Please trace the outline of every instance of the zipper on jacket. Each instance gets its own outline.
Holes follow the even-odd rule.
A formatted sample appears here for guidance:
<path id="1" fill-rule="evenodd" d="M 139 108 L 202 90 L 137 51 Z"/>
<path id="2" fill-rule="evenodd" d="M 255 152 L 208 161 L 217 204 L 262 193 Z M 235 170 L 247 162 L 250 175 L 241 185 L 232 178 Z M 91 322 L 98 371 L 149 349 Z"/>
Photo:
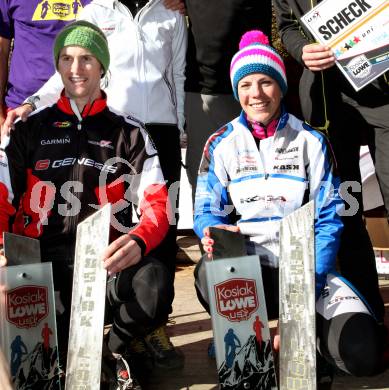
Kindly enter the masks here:
<path id="1" fill-rule="evenodd" d="M 82 122 L 83 118 L 82 117 L 74 100 L 73 99 L 69 99 L 71 107 L 78 120 L 77 129 L 78 130 L 80 131 L 82 128 Z"/>
<path id="2" fill-rule="evenodd" d="M 261 161 L 264 173 L 264 179 L 266 180 L 268 179 L 270 175 L 268 172 L 273 170 L 269 169 L 268 168 L 266 162 L 270 161 L 266 159 L 260 146 L 261 144 L 261 139 L 258 144 L 258 149 L 260 160 Z M 271 146 L 270 150 L 273 155 L 274 153 L 274 146 L 277 134 L 278 128 L 279 130 L 282 115 L 281 113 L 280 119 L 278 121 L 275 131 L 274 135 L 271 137 L 265 138 L 267 139 L 272 138 L 272 139 L 268 141 L 271 142 Z M 269 160 L 273 163 L 273 157 Z"/>
<path id="3" fill-rule="evenodd" d="M 151 0 L 150 0 L 139 10 L 138 10 L 134 18 L 134 21 L 135 19 L 137 23 L 139 23 L 141 15 L 142 15 L 149 9 L 152 4 L 150 3 L 155 3 L 155 1 Z"/>
<path id="4" fill-rule="evenodd" d="M 171 101 L 174 107 L 176 108 L 176 101 L 175 96 L 172 85 L 171 85 L 167 75 L 167 70 L 165 70 L 163 74 L 163 79 L 165 82 L 169 90 Z"/>
<path id="5" fill-rule="evenodd" d="M 71 107 L 78 120 L 77 127 L 76 142 L 76 148 L 75 152 L 76 163 L 73 167 L 71 178 L 73 182 L 79 181 L 79 175 L 80 167 L 78 163 L 79 154 L 80 150 L 80 143 L 81 141 L 79 133 L 82 129 L 82 121 L 83 119 L 74 100 L 73 99 L 69 99 Z M 71 234 L 75 234 L 76 232 L 78 219 L 77 216 L 68 216 L 69 224 L 68 232 Z M 75 196 L 77 194 L 71 193 Z"/>

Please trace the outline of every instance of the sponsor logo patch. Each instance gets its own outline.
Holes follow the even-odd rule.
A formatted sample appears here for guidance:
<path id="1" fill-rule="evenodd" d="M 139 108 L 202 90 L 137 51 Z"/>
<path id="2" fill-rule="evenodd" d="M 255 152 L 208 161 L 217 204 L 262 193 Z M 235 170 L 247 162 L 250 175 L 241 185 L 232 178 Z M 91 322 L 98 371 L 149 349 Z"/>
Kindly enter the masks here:
<path id="1" fill-rule="evenodd" d="M 232 322 L 238 322 L 249 319 L 253 313 L 257 310 L 259 305 L 258 302 L 256 283 L 254 279 L 246 279 L 243 278 L 239 279 L 229 279 L 229 280 L 215 285 L 214 287 L 216 298 L 217 310 L 220 315 Z"/>
<path id="2" fill-rule="evenodd" d="M 358 301 L 360 300 L 359 297 L 355 296 L 335 296 L 328 302 L 328 306 L 341 302 L 347 300 Z"/>
<path id="3" fill-rule="evenodd" d="M 289 148 L 276 148 L 275 152 L 279 154 L 286 154 L 298 152 L 299 148 L 296 146 L 297 147 L 292 147 L 288 149 Z"/>
<path id="4" fill-rule="evenodd" d="M 55 20 L 70 21 L 74 20 L 81 11 L 83 7 L 80 1 L 68 0 L 41 0 L 43 1 L 36 2 L 37 6 L 32 17 L 32 21 Z"/>
<path id="5" fill-rule="evenodd" d="M 36 286 L 32 285 L 30 286 L 23 286 L 10 290 L 6 292 L 6 309 L 7 321 L 13 324 L 17 327 L 26 329 L 35 327 L 49 314 L 48 299 L 48 289 L 44 286 Z"/>
<path id="6" fill-rule="evenodd" d="M 112 141 L 104 140 L 98 141 L 88 140 L 88 143 L 94 145 L 98 146 L 102 148 L 106 148 L 113 149 L 115 148 L 111 145 L 112 143 Z"/>
<path id="7" fill-rule="evenodd" d="M 68 166 L 72 166 L 76 165 L 92 167 L 100 171 L 105 172 L 114 173 L 117 171 L 118 167 L 112 165 L 108 165 L 103 163 L 97 162 L 91 159 L 83 157 L 81 158 L 70 157 L 58 160 L 54 160 L 52 163 L 49 159 L 44 160 L 40 160 L 35 163 L 35 170 L 46 170 L 49 168 L 55 169 Z"/>
<path id="8" fill-rule="evenodd" d="M 51 145 L 66 144 L 70 144 L 71 142 L 70 138 L 68 137 L 64 137 L 66 138 L 60 138 L 52 139 L 42 140 L 40 141 L 41 145 Z"/>
<path id="9" fill-rule="evenodd" d="M 251 172 L 251 173 L 259 171 L 257 165 L 245 165 L 243 166 L 239 166 L 236 170 L 236 174 L 244 173 L 247 172 Z"/>
<path id="10" fill-rule="evenodd" d="M 282 164 L 278 165 L 274 165 L 273 168 L 274 170 L 281 171 L 288 171 L 299 170 L 299 164 Z"/>
<path id="11" fill-rule="evenodd" d="M 47 170 L 49 168 L 50 164 L 50 160 L 48 159 L 44 160 L 40 160 L 36 162 L 35 166 L 35 170 Z"/>
<path id="12" fill-rule="evenodd" d="M 57 121 L 59 122 L 54 122 L 53 125 L 54 127 L 59 128 L 67 128 L 72 126 L 72 123 L 68 121 L 61 122 Z"/>
<path id="13" fill-rule="evenodd" d="M 245 198 L 241 198 L 240 201 L 241 204 L 246 203 L 250 203 L 254 202 L 261 201 L 268 203 L 277 202 L 283 203 L 286 202 L 286 198 L 283 196 L 279 196 L 275 197 L 272 195 L 261 196 L 259 195 L 253 195 L 255 196 Z"/>

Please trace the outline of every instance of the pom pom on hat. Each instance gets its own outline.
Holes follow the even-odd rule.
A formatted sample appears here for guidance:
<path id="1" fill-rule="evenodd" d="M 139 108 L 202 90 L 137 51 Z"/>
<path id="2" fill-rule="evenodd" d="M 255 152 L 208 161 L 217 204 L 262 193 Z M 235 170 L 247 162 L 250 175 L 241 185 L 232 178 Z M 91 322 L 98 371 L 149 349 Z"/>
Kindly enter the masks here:
<path id="1" fill-rule="evenodd" d="M 232 59 L 230 69 L 230 75 L 234 96 L 238 101 L 238 84 L 241 79 L 248 75 L 255 73 L 265 74 L 274 79 L 278 84 L 281 90 L 283 96 L 285 96 L 287 89 L 287 83 L 285 66 L 281 57 L 277 51 L 273 47 L 269 45 L 269 39 L 261 30 L 252 30 L 244 34 L 241 39 L 239 46 L 239 50 Z"/>
<path id="2" fill-rule="evenodd" d="M 269 40 L 268 38 L 262 31 L 258 30 L 253 30 L 245 33 L 241 38 L 239 45 L 239 50 L 243 49 L 245 47 L 254 44 L 258 44 L 269 45 Z"/>

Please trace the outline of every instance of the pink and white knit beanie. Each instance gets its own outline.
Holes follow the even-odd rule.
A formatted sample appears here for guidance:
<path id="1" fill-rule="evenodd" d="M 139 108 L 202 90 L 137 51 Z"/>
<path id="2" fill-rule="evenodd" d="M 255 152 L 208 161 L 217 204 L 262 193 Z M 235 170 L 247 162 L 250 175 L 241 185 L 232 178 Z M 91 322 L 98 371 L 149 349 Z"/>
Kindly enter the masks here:
<path id="1" fill-rule="evenodd" d="M 287 83 L 285 67 L 284 63 L 281 57 L 275 49 L 269 45 L 268 37 L 262 32 L 258 30 L 252 30 L 244 34 L 241 39 L 239 46 L 239 50 L 232 58 L 230 69 L 230 75 L 234 96 L 239 101 L 237 87 L 240 80 L 249 74 L 258 73 L 266 74 L 275 80 L 279 85 L 283 96 L 285 96 L 287 89 Z"/>

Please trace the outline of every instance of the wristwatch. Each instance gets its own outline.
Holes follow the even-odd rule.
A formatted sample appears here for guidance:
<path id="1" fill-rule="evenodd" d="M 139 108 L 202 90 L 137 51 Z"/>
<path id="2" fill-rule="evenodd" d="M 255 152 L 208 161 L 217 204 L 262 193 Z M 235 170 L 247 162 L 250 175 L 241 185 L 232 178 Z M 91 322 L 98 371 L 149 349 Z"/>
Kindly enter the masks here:
<path id="1" fill-rule="evenodd" d="M 40 101 L 40 97 L 38 95 L 34 95 L 29 97 L 22 103 L 25 104 L 29 104 L 32 108 L 34 112 L 37 109 L 36 104 L 36 103 Z"/>

